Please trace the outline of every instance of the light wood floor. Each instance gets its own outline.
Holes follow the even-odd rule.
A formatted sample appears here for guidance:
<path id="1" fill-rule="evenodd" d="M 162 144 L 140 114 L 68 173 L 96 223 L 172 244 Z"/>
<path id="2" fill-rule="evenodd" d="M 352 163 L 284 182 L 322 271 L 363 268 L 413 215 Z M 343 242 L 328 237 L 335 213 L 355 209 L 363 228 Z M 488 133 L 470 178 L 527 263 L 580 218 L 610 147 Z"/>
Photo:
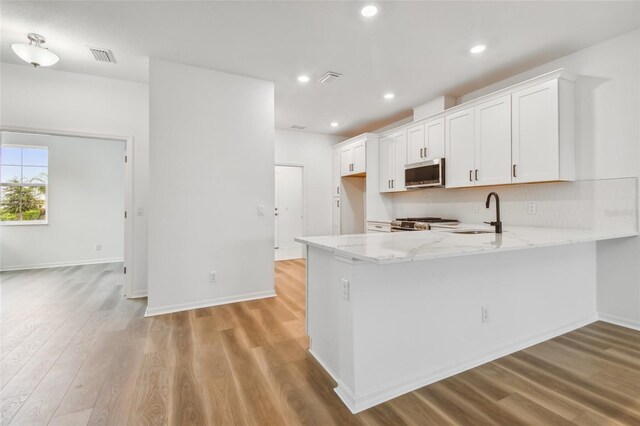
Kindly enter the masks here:
<path id="1" fill-rule="evenodd" d="M 308 341 L 304 332 L 304 261 L 277 262 L 277 298 L 228 305 L 144 319 L 145 301 L 121 298 L 122 277 L 119 265 L 72 267 L 2 274 L 0 287 L 2 300 L 1 391 L 2 424 L 109 425 L 288 425 L 305 424 L 328 425 L 485 425 L 561 425 L 565 424 L 596 425 L 615 424 L 640 425 L 640 333 L 599 322 L 403 396 L 353 416 L 333 392 L 335 384 L 307 352 Z"/>

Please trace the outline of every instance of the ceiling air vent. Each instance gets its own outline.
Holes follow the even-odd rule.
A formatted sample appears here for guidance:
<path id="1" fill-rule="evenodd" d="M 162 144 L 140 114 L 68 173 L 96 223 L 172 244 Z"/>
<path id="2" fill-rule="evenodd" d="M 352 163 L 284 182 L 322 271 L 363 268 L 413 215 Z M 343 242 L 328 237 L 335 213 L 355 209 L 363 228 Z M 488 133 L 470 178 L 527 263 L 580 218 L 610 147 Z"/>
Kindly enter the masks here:
<path id="1" fill-rule="evenodd" d="M 336 80 L 342 76 L 342 74 L 336 72 L 328 71 L 319 79 L 320 84 L 321 83 L 331 83 Z"/>
<path id="2" fill-rule="evenodd" d="M 291 129 L 302 130 L 306 128 L 306 126 L 294 125 L 293 126 L 292 124 Z"/>
<path id="3" fill-rule="evenodd" d="M 91 52 L 96 60 L 96 61 L 100 62 L 115 63 L 116 61 L 112 51 L 105 49 L 100 48 L 88 47 Z"/>

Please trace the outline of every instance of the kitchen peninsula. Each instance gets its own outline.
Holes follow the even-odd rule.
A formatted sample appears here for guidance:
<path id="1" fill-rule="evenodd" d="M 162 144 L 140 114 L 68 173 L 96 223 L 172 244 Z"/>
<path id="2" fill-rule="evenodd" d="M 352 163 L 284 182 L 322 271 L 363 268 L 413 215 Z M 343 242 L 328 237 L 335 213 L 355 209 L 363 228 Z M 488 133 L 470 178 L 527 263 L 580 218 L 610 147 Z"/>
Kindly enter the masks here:
<path id="1" fill-rule="evenodd" d="M 581 230 L 505 226 L 504 234 L 494 234 L 492 228 L 473 227 L 478 233 L 464 233 L 464 229 L 297 238 L 299 242 L 307 245 L 307 330 L 311 340 L 310 352 L 337 381 L 336 392 L 351 411 L 355 413 L 420 387 L 596 321 L 596 241 L 637 235 L 637 232 Z"/>

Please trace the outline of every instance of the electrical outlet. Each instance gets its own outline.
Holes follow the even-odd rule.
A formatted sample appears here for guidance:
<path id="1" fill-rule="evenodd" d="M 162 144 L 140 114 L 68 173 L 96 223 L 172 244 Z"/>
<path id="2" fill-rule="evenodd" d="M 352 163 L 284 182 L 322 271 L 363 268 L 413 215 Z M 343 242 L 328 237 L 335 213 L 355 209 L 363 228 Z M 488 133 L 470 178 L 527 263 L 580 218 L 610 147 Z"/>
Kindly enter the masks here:
<path id="1" fill-rule="evenodd" d="M 102 244 L 99 243 L 95 244 L 95 251 L 101 251 L 101 245 Z"/>
<path id="2" fill-rule="evenodd" d="M 349 282 L 347 279 L 343 279 L 341 280 L 342 288 L 342 298 L 345 300 L 349 300 Z"/>
<path id="3" fill-rule="evenodd" d="M 265 206 L 261 204 L 259 204 L 257 208 L 258 210 L 258 215 L 263 216 L 265 213 Z"/>
<path id="4" fill-rule="evenodd" d="M 537 212 L 537 205 L 534 203 L 528 203 L 527 206 L 527 210 L 528 214 L 536 214 Z"/>
<path id="5" fill-rule="evenodd" d="M 217 278 L 217 271 L 211 271 L 209 274 L 209 282 L 212 283 L 216 282 Z"/>
<path id="6" fill-rule="evenodd" d="M 479 204 L 474 204 L 473 207 L 473 212 L 477 214 L 478 213 L 479 213 L 480 208 Z"/>
<path id="7" fill-rule="evenodd" d="M 138 207 L 137 210 L 137 216 L 143 216 L 144 212 L 142 207 Z"/>
<path id="8" fill-rule="evenodd" d="M 481 315 L 482 323 L 486 323 L 489 322 L 489 309 L 486 307 L 481 307 Z"/>

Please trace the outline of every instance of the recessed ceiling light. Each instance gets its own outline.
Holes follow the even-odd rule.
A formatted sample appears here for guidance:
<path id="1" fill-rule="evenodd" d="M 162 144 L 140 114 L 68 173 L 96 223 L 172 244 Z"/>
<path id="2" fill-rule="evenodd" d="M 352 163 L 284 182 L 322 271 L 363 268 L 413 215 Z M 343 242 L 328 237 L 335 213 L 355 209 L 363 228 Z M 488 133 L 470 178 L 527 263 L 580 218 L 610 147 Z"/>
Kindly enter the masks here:
<path id="1" fill-rule="evenodd" d="M 335 122 L 332 122 L 330 123 L 331 127 L 338 127 L 339 125 L 339 123 L 334 121 Z"/>
<path id="2" fill-rule="evenodd" d="M 486 50 L 486 46 L 484 45 L 476 45 L 470 49 L 470 53 L 476 54 L 481 53 Z"/>
<path id="3" fill-rule="evenodd" d="M 371 17 L 375 16 L 378 12 L 378 8 L 374 5 L 367 5 L 361 9 L 361 15 L 368 18 Z"/>
<path id="4" fill-rule="evenodd" d="M 310 80 L 309 76 L 305 75 L 301 75 L 297 77 L 297 80 L 302 83 L 306 83 L 310 81 Z"/>
<path id="5" fill-rule="evenodd" d="M 383 95 L 384 99 L 385 99 L 389 100 L 394 98 L 396 96 L 392 93 L 387 93 Z"/>

